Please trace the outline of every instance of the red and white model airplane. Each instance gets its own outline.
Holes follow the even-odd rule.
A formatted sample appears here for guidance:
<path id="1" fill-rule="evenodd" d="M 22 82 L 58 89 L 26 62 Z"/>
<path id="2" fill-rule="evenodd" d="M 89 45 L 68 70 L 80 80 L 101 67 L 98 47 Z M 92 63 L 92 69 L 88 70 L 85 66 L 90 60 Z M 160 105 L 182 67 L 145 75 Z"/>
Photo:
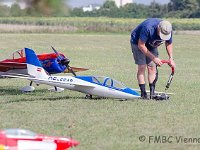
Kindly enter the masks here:
<path id="1" fill-rule="evenodd" d="M 50 74 L 62 73 L 62 72 L 66 73 L 70 73 L 75 74 L 74 72 L 89 70 L 85 68 L 74 67 L 70 67 L 69 64 L 70 60 L 62 54 L 57 52 L 52 46 L 52 50 L 55 52 L 53 53 L 49 53 L 37 55 L 38 58 L 44 69 Z M 26 59 L 24 51 L 24 49 L 20 50 L 19 50 L 13 53 L 10 59 L 7 59 L 0 61 L 0 78 L 2 75 L 11 74 L 17 74 L 28 75 L 27 70 Z"/>
<path id="2" fill-rule="evenodd" d="M 0 150 L 66 150 L 72 147 L 79 145 L 79 142 L 76 141 L 68 138 L 62 137 L 58 137 L 48 136 L 40 134 L 37 134 L 31 131 L 23 129 L 8 129 L 4 130 L 0 130 Z"/>
<path id="3" fill-rule="evenodd" d="M 42 65 L 42 66 L 48 74 L 67 73 L 72 73 L 75 77 L 76 75 L 75 71 L 76 72 L 88 70 L 89 69 L 77 67 L 71 67 L 69 66 L 70 60 L 61 53 L 59 53 L 52 46 L 52 51 L 53 49 L 54 53 L 43 54 L 37 55 L 37 57 Z M 0 61 L 0 78 L 5 76 L 8 75 L 15 75 L 28 76 L 26 60 L 24 49 L 16 51 L 12 54 L 12 58 Z M 33 81 L 32 83 L 31 81 L 30 86 L 26 86 L 22 88 L 21 87 L 21 91 L 26 92 L 30 92 L 36 89 L 32 86 Z M 54 87 L 56 88 L 53 88 L 49 90 L 58 91 L 63 91 L 63 89 Z"/>

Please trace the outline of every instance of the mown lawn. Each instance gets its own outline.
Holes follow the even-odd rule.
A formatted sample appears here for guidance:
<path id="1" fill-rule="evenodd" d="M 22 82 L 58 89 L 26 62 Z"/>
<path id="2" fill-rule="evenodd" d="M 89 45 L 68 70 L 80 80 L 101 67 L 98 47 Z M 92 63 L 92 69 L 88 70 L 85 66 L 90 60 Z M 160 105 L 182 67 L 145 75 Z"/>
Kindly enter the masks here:
<path id="1" fill-rule="evenodd" d="M 92 100 L 84 100 L 84 94 L 66 90 L 62 93 L 53 93 L 48 91 L 49 86 L 43 85 L 38 86 L 33 93 L 21 93 L 20 88 L 29 84 L 27 80 L 13 79 L 0 79 L 0 129 L 9 128 L 22 128 L 29 129 L 36 132 L 50 135 L 71 137 L 82 143 L 74 149 L 87 150 L 125 150 L 146 149 L 150 150 L 171 149 L 199 149 L 200 143 L 185 142 L 177 143 L 176 137 L 189 138 L 200 138 L 200 131 L 199 127 L 200 121 L 199 113 L 200 107 L 200 93 L 200 77 L 199 60 L 200 52 L 200 44 L 198 35 L 174 35 L 174 55 L 177 67 L 176 67 L 174 79 L 169 91 L 176 93 L 167 101 L 147 101 L 136 99 L 137 100 L 122 101 L 110 99 Z M 38 53 L 46 53 L 51 52 L 51 45 L 70 58 L 72 66 L 90 68 L 85 72 L 80 72 L 79 75 L 98 75 L 109 76 L 122 82 L 126 85 L 133 88 L 138 88 L 136 80 L 136 67 L 133 62 L 129 41 L 129 35 L 123 34 L 109 34 L 105 35 L 101 34 L 2 34 L 0 36 L 0 59 L 6 59 L 13 51 L 27 47 L 34 49 Z M 163 91 L 171 70 L 167 65 L 163 65 L 159 70 L 159 79 L 157 86 L 157 91 Z M 154 136 L 171 137 L 169 142 L 154 143 L 150 136 Z M 160 57 L 166 60 L 167 56 L 164 47 L 160 47 Z M 147 138 L 144 142 L 139 141 L 139 137 L 143 135 Z"/>

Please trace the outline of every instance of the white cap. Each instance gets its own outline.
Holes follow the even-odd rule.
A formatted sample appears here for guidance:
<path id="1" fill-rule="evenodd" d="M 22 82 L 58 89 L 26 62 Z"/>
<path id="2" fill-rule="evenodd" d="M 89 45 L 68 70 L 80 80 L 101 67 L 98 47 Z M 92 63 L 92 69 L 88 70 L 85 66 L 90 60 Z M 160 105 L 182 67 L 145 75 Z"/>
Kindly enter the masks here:
<path id="1" fill-rule="evenodd" d="M 164 20 L 160 22 L 158 26 L 159 28 L 159 35 L 162 40 L 169 40 L 171 38 L 172 26 L 170 22 Z"/>

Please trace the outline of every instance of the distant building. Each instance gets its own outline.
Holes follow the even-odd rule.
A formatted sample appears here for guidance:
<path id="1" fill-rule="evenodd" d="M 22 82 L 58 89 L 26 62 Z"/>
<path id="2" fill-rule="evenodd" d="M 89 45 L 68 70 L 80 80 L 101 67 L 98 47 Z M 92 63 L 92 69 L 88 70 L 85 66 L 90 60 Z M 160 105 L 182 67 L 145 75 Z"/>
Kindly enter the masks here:
<path id="1" fill-rule="evenodd" d="M 91 11 L 100 9 L 100 7 L 101 6 L 97 5 L 92 4 L 94 5 L 90 4 L 92 5 L 86 6 L 82 8 L 84 12 L 90 11 L 89 12 Z"/>
<path id="2" fill-rule="evenodd" d="M 114 0 L 117 6 L 117 7 L 121 7 L 129 3 L 133 3 L 133 0 Z"/>

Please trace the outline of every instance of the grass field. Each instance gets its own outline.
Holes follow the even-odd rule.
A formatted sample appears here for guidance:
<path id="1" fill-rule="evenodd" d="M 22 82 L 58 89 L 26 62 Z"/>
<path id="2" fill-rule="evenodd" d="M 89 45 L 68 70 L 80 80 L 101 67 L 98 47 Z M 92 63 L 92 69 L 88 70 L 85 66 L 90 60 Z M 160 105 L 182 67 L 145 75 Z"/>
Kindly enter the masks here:
<path id="1" fill-rule="evenodd" d="M 199 78 L 200 72 L 199 66 L 200 60 L 200 44 L 198 35 L 174 35 L 174 55 L 177 67 L 176 67 L 174 79 L 169 91 L 175 93 L 169 101 L 151 101 L 137 100 L 122 101 L 109 99 L 95 100 L 84 100 L 84 94 L 66 90 L 62 93 L 52 93 L 47 90 L 48 86 L 44 85 L 40 85 L 33 93 L 22 94 L 19 89 L 29 83 L 28 81 L 16 79 L 0 79 L 0 128 L 25 128 L 40 133 L 51 135 L 72 137 L 81 143 L 79 146 L 73 149 L 80 150 L 142 150 L 146 149 L 150 150 L 189 149 L 199 149 L 200 142 L 181 142 L 177 143 L 176 137 L 189 138 L 200 138 L 200 128 L 199 130 L 200 119 L 199 115 L 200 109 L 200 82 Z M 53 46 L 71 59 L 71 66 L 84 67 L 91 69 L 87 71 L 79 73 L 79 75 L 101 75 L 108 76 L 123 82 L 126 85 L 134 88 L 138 88 L 136 81 L 136 67 L 133 62 L 129 42 L 129 35 L 123 34 L 109 34 L 105 35 L 101 34 L 0 34 L 0 58 L 4 59 L 15 50 L 25 47 L 33 48 L 38 53 L 51 52 L 50 46 Z M 157 84 L 157 90 L 163 91 L 171 70 L 167 65 L 163 65 L 159 70 L 159 80 Z M 170 143 L 161 142 L 161 143 L 153 142 L 151 135 L 155 140 L 155 136 L 170 137 Z M 166 60 L 167 56 L 164 47 L 160 47 L 160 57 Z M 143 143 L 138 138 L 143 135 L 147 138 Z"/>

